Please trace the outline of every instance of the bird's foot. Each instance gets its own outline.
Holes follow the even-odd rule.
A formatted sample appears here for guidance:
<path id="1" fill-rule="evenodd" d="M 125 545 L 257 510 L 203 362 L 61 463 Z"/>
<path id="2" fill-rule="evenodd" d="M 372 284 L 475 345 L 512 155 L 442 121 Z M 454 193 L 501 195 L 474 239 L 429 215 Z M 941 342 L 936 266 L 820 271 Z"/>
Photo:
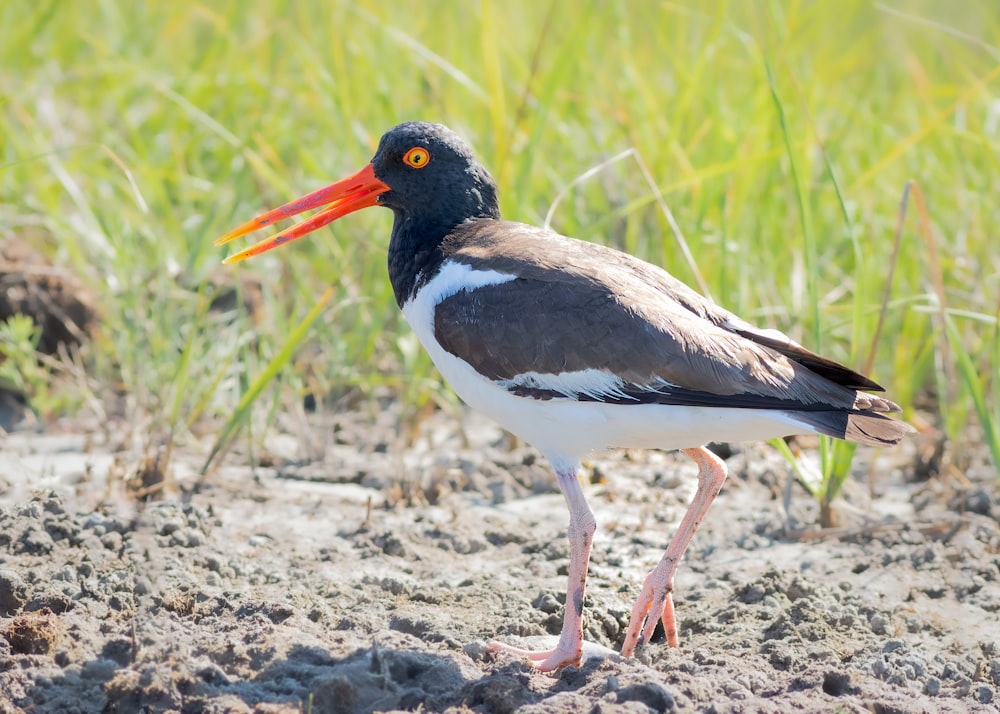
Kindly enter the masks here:
<path id="1" fill-rule="evenodd" d="M 648 643 L 655 629 L 657 621 L 662 621 L 668 646 L 679 647 L 679 638 L 672 600 L 672 577 L 667 581 L 658 576 L 657 570 L 653 570 L 647 578 L 632 611 L 623 646 L 621 652 L 624 657 L 632 657 L 636 647 Z"/>
<path id="2" fill-rule="evenodd" d="M 582 640 L 572 644 L 565 644 L 561 638 L 555 648 L 549 650 L 539 651 L 519 648 L 495 641 L 489 643 L 488 647 L 491 651 L 507 654 L 526 659 L 538 670 L 544 672 L 552 672 L 567 666 L 579 666 L 582 659 Z"/>

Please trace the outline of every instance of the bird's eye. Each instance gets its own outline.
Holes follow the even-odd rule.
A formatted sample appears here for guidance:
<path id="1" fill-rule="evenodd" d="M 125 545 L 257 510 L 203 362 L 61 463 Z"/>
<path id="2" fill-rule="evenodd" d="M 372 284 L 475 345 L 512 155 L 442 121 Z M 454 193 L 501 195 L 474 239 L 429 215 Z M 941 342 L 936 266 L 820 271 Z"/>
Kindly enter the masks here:
<path id="1" fill-rule="evenodd" d="M 427 165 L 430 159 L 430 155 L 427 149 L 420 147 L 412 147 L 403 157 L 403 162 L 413 168 L 420 169 Z"/>

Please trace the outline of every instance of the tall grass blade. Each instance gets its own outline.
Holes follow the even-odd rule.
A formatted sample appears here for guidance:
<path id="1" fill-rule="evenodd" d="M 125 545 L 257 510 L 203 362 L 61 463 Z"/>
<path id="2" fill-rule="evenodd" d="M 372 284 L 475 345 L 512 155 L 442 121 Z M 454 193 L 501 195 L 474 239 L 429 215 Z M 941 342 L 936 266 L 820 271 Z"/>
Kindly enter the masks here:
<path id="1" fill-rule="evenodd" d="M 282 369 L 289 365 L 298 347 L 308 335 L 309 328 L 332 298 L 334 293 L 333 287 L 328 287 L 314 307 L 291 333 L 278 352 L 251 384 L 220 431 L 212 448 L 201 470 L 202 475 L 206 474 L 215 457 L 227 447 L 240 428 L 249 418 L 252 406 L 264 389 L 277 375 Z"/>
<path id="2" fill-rule="evenodd" d="M 989 450 L 994 468 L 1000 472 L 1000 420 L 996 411 L 991 409 L 986 398 L 987 378 L 980 373 L 969 352 L 964 349 L 962 337 L 950 315 L 946 315 L 945 319 L 948 341 L 953 352 L 961 380 L 972 399 L 974 407 L 982 428 L 984 440 Z"/>

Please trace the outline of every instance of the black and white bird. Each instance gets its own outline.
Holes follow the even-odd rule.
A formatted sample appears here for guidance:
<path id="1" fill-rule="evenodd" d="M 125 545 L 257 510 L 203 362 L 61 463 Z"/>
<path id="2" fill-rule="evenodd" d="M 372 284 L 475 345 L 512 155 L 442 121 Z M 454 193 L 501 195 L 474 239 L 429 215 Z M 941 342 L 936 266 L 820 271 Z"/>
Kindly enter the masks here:
<path id="1" fill-rule="evenodd" d="M 725 482 L 726 465 L 703 445 L 710 442 L 760 440 L 796 434 L 820 434 L 876 446 L 895 444 L 912 428 L 886 415 L 900 410 L 894 402 L 865 392 L 884 391 L 878 384 L 848 368 L 805 349 L 778 331 L 758 329 L 703 297 L 660 268 L 623 252 L 500 218 L 496 184 L 464 141 L 443 125 L 409 121 L 383 135 L 373 159 L 360 172 L 255 218 L 216 241 L 217 246 L 308 209 L 323 208 L 310 218 L 226 259 L 229 263 L 262 253 L 362 208 L 379 205 L 393 210 L 394 220 L 388 251 L 388 270 L 397 303 L 442 375 L 464 401 L 540 450 L 549 459 L 569 509 L 570 566 L 564 618 L 559 642 L 549 651 L 533 652 L 494 642 L 493 648 L 529 658 L 542 671 L 580 663 L 585 580 L 596 524 L 577 476 L 582 458 L 591 451 L 615 447 L 681 449 L 699 465 L 698 489 L 658 565 L 648 574 L 632 612 L 621 652 L 627 657 L 648 640 L 661 620 L 670 646 L 679 643 L 671 595 L 675 571 L 693 535 Z"/>

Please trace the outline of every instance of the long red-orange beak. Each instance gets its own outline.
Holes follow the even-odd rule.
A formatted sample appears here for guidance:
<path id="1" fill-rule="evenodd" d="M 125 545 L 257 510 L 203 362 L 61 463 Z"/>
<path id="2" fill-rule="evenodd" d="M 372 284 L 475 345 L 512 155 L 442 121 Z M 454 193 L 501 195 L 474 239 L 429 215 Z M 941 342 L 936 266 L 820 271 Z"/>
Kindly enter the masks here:
<path id="1" fill-rule="evenodd" d="M 308 234 L 348 214 L 364 208 L 377 205 L 377 196 L 389 190 L 389 186 L 376 178 L 372 164 L 368 164 L 357 173 L 260 215 L 236 228 L 215 241 L 214 245 L 219 246 L 278 221 L 316 208 L 325 207 L 307 219 L 226 258 L 223 262 L 227 264 L 240 261 L 267 251 Z"/>

